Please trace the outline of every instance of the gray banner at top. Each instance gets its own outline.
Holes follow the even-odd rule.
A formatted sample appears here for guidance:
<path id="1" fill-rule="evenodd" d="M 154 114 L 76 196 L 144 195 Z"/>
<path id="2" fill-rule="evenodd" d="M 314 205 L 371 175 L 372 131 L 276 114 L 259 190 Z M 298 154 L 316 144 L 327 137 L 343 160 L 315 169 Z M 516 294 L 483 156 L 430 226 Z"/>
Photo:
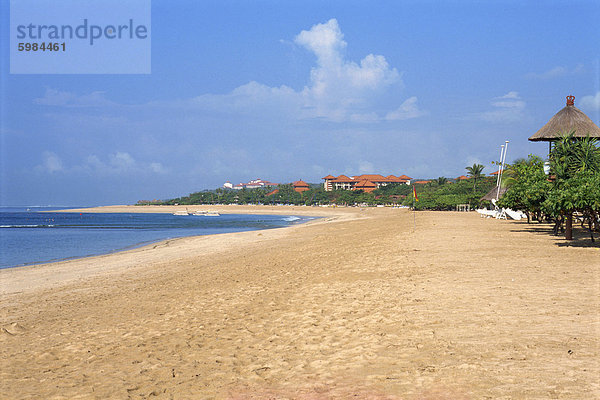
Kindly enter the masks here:
<path id="1" fill-rule="evenodd" d="M 10 74 L 151 74 L 151 0 L 106 0 L 100 1 L 78 0 L 10 0 Z"/>

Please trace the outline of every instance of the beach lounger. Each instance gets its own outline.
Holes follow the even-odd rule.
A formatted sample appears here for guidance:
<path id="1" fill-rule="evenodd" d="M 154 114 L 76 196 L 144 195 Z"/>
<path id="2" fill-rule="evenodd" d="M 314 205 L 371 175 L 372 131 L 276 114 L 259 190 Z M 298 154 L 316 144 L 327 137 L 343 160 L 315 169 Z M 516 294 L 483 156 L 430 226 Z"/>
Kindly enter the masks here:
<path id="1" fill-rule="evenodd" d="M 475 210 L 479 213 L 482 218 L 496 218 L 498 214 L 498 211 L 496 210 L 479 209 Z"/>

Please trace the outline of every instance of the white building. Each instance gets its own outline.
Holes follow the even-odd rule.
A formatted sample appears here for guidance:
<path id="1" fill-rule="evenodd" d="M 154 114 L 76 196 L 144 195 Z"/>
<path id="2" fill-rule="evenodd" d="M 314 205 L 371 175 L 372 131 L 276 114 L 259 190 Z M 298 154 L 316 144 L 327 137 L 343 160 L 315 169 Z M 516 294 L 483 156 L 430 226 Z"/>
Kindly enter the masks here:
<path id="1" fill-rule="evenodd" d="M 261 188 L 271 186 L 278 186 L 279 184 L 264 180 L 260 179 L 256 179 L 250 181 L 246 183 L 240 183 L 236 185 L 231 184 L 229 181 L 223 184 L 223 187 L 229 189 L 240 190 L 244 188 L 249 189 Z"/>

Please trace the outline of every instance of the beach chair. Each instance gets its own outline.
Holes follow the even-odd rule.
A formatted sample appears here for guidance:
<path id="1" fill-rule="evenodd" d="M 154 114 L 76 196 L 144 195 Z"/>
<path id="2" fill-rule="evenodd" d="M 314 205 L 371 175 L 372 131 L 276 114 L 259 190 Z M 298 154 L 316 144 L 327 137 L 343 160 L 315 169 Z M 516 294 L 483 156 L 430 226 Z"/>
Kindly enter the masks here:
<path id="1" fill-rule="evenodd" d="M 507 218 L 507 216 L 506 209 L 502 208 L 498 214 L 497 212 L 496 219 L 502 219 L 506 220 Z"/>
<path id="2" fill-rule="evenodd" d="M 481 218 L 492 218 L 493 216 L 495 219 L 499 211 L 495 210 L 479 209 L 475 210 L 479 213 Z"/>

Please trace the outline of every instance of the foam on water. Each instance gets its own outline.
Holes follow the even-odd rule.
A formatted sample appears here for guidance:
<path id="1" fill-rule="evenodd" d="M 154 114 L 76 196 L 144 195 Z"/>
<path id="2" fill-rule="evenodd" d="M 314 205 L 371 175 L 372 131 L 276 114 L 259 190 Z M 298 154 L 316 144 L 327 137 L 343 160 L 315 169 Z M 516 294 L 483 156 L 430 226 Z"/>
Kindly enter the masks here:
<path id="1" fill-rule="evenodd" d="M 200 218 L 193 216 L 176 216 L 167 213 L 159 214 L 131 213 L 80 213 L 38 212 L 45 209 L 31 210 L 31 207 L 15 208 L 0 208 L 0 268 L 4 268 L 110 253 L 155 242 L 179 237 L 236 232 L 282 227 L 303 222 L 309 219 L 304 217 L 273 215 L 241 215 L 225 214 L 217 218 Z"/>

